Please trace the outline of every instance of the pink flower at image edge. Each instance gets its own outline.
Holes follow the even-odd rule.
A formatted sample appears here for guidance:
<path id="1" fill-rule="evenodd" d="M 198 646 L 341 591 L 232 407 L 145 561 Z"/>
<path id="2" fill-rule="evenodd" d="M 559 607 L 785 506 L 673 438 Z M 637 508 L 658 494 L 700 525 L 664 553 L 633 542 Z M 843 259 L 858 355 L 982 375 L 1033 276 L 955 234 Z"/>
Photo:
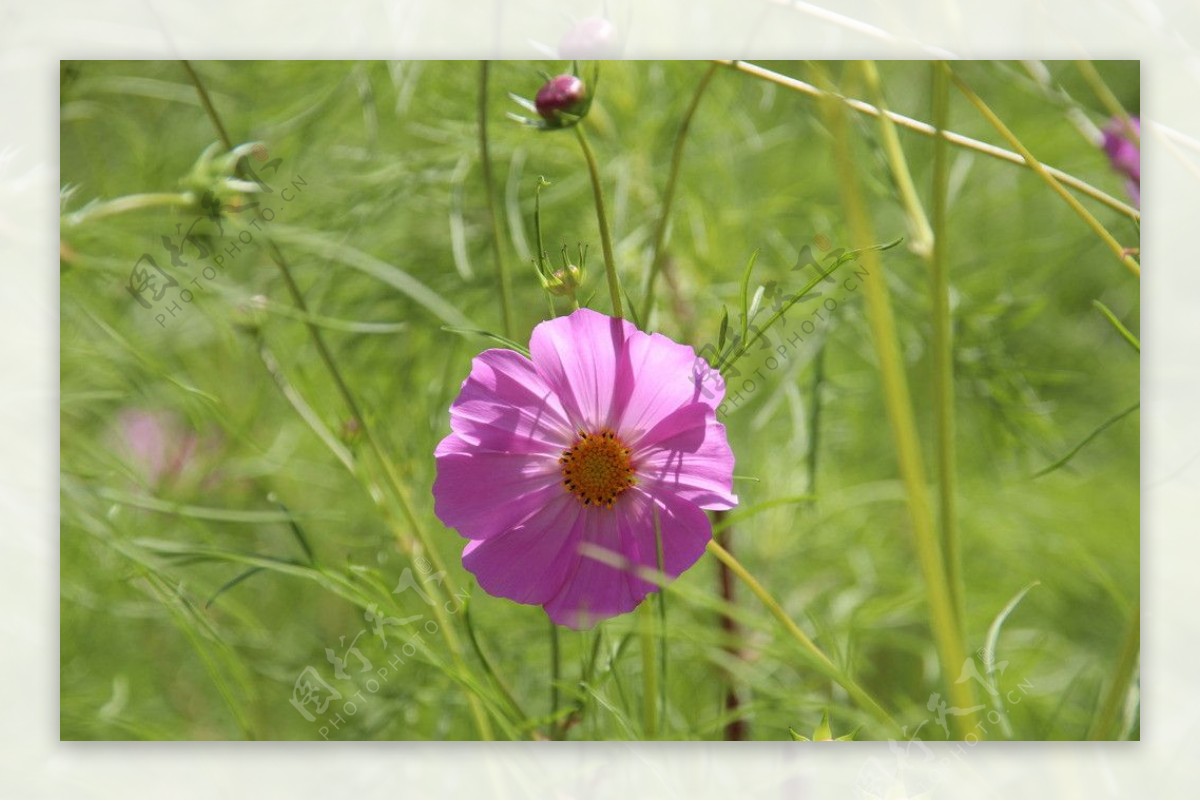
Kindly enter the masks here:
<path id="1" fill-rule="evenodd" d="M 1126 189 L 1135 205 L 1140 206 L 1140 146 L 1131 136 L 1122 120 L 1113 117 L 1102 131 L 1102 146 L 1114 170 L 1126 178 Z M 1132 117 L 1129 122 L 1133 132 L 1140 138 L 1140 118 Z"/>
<path id="2" fill-rule="evenodd" d="M 659 334 L 646 334 L 629 323 L 584 308 L 534 327 L 529 358 L 510 350 L 492 349 L 478 355 L 450 411 L 452 432 L 436 448 L 435 513 L 468 540 L 462 562 L 488 594 L 543 606 L 553 622 L 578 628 L 630 611 L 657 587 L 638 572 L 658 569 L 657 538 L 661 539 L 662 571 L 673 579 L 698 561 L 713 533 L 704 509 L 731 509 L 738 501 L 732 490 L 733 455 L 715 412 L 725 393 L 721 377 L 689 348 Z"/>

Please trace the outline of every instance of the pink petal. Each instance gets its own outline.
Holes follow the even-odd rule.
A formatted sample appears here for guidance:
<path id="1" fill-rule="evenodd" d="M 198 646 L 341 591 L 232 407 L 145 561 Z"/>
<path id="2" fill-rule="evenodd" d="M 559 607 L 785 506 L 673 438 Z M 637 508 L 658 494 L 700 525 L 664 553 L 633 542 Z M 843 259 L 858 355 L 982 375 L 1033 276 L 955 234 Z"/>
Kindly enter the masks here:
<path id="1" fill-rule="evenodd" d="M 578 518 L 570 535 L 576 547 L 573 570 L 559 593 L 544 606 L 552 622 L 574 628 L 591 628 L 597 621 L 632 610 L 647 593 L 643 591 L 635 597 L 628 586 L 629 571 L 608 565 L 582 553 L 580 549 L 586 545 L 613 553 L 620 559 L 628 559 L 628 548 L 623 545 L 618 523 L 620 513 L 619 508 L 614 510 L 587 508 Z"/>
<path id="2" fill-rule="evenodd" d="M 481 451 L 452 433 L 439 444 L 436 454 L 437 475 L 433 487 L 436 515 L 447 526 L 457 529 L 461 535 L 470 539 L 484 539 L 509 529 L 523 521 L 555 497 L 568 494 L 560 485 L 561 473 L 556 459 L 550 456 Z"/>
<path id="3" fill-rule="evenodd" d="M 732 491 L 733 454 L 728 442 L 724 426 L 715 420 L 715 413 L 704 403 L 694 403 L 682 407 L 663 419 L 636 443 L 633 458 L 639 482 L 648 491 L 658 496 L 672 493 L 705 509 L 730 509 L 738 503 Z"/>
<path id="4" fill-rule="evenodd" d="M 486 540 L 476 540 L 469 543 L 463 551 L 463 566 L 475 575 L 481 588 L 490 594 L 529 604 L 543 604 L 559 593 L 569 574 L 574 571 L 579 560 L 575 524 L 584 509 L 572 495 L 563 493 L 545 505 L 520 525 Z"/>
<path id="5" fill-rule="evenodd" d="M 586 309 L 579 309 L 568 316 L 552 319 L 536 326 L 531 334 L 530 347 L 533 363 L 549 387 L 557 394 L 573 426 L 590 430 L 614 426 L 613 411 L 613 394 L 616 381 L 618 356 L 624 352 L 625 342 L 636 330 L 631 323 Z"/>
<path id="6" fill-rule="evenodd" d="M 711 536 L 711 526 L 706 515 L 694 504 L 671 497 L 655 497 L 635 490 L 623 498 L 614 510 L 585 510 L 575 525 L 582 556 L 574 573 L 567 580 L 560 593 L 544 606 L 553 622 L 575 628 L 590 628 L 596 621 L 632 611 L 657 585 L 638 576 L 640 569 L 657 570 L 656 517 L 663 548 L 663 572 L 673 579 L 700 559 Z"/>
<path id="7" fill-rule="evenodd" d="M 719 374 L 689 346 L 681 345 L 660 334 L 645 334 L 627 322 L 583 308 L 565 317 L 545 322 L 534 328 L 530 347 L 534 366 L 561 400 L 573 426 L 590 430 L 605 427 L 616 429 L 628 441 L 637 438 L 678 407 L 699 401 L 715 409 L 724 397 L 724 384 Z"/>
<path id="8" fill-rule="evenodd" d="M 571 444 L 574 434 L 561 403 L 527 358 L 510 350 L 492 349 L 479 354 L 473 361 L 471 370 L 450 410 L 452 430 L 465 442 L 486 450 L 505 452 L 559 454 Z"/>
<path id="9" fill-rule="evenodd" d="M 667 416 L 682 406 L 699 402 L 715 409 L 723 399 L 724 385 L 719 376 L 691 347 L 679 344 L 662 335 L 636 331 L 628 338 L 626 346 L 618 361 L 616 397 L 620 420 L 617 432 L 628 441 L 635 441 Z"/>

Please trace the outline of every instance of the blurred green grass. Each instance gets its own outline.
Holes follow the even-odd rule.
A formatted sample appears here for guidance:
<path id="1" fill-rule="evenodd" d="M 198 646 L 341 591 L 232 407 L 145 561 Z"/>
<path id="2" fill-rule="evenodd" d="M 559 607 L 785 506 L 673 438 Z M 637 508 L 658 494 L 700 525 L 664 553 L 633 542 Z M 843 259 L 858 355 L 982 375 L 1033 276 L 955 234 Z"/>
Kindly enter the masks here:
<path id="1" fill-rule="evenodd" d="M 125 291 L 130 269 L 144 251 L 168 263 L 160 241 L 196 215 L 152 208 L 64 228 L 61 291 L 61 736 L 65 739 L 319 739 L 324 735 L 289 703 L 297 676 L 311 664 L 346 697 L 367 698 L 330 738 L 458 739 L 476 737 L 461 688 L 439 665 L 407 658 L 375 692 L 333 677 L 324 653 L 368 626 L 359 607 L 305 577 L 266 569 L 204 604 L 243 568 L 224 559 L 180 560 L 146 541 L 304 561 L 303 550 L 286 520 L 222 521 L 136 508 L 130 496 L 214 509 L 293 512 L 322 569 L 393 587 L 406 564 L 363 479 L 348 474 L 296 413 L 262 363 L 260 343 L 333 433 L 348 420 L 301 322 L 247 307 L 256 294 L 287 305 L 286 289 L 260 243 L 244 249 L 163 327 Z M 961 530 L 969 649 L 981 648 L 989 623 L 1021 588 L 1040 581 L 1007 620 L 998 648 L 1001 691 L 1023 689 L 1008 709 L 1017 740 L 1085 737 L 1139 593 L 1138 415 L 1114 425 L 1054 474 L 1033 476 L 1138 397 L 1138 358 L 1091 306 L 1099 298 L 1137 332 L 1139 288 L 1064 204 L 1027 170 L 954 149 L 948 222 L 956 355 Z M 305 182 L 271 225 L 315 313 L 344 320 L 404 324 L 398 333 L 323 332 L 363 407 L 411 489 L 418 513 L 462 587 L 461 539 L 432 516 L 433 447 L 448 429 L 447 408 L 484 341 L 444 332 L 445 317 L 361 269 L 368 256 L 416 278 L 477 328 L 501 328 L 475 137 L 478 68 L 475 62 L 206 62 L 196 64 L 235 142 L 261 140 L 281 162 L 275 177 Z M 826 342 L 816 503 L 780 505 L 733 526 L 736 552 L 818 643 L 923 739 L 943 736 L 928 702 L 939 686 L 922 590 L 860 297 L 850 293 L 800 353 Z M 736 310 L 742 266 L 760 248 L 753 284 L 802 285 L 790 265 L 819 234 L 838 247 L 847 241 L 828 139 L 815 101 L 721 69 L 695 116 L 680 178 L 669 249 L 673 292 L 661 281 L 654 328 L 698 346 L 715 339 L 724 304 Z M 865 723 L 862 738 L 883 735 L 807 664 L 741 588 L 744 660 L 729 659 L 712 606 L 717 570 L 707 556 L 669 591 L 666 737 L 719 738 L 728 675 L 742 694 L 752 737 L 786 740 L 789 726 L 807 734 L 830 709 L 836 735 Z M 61 177 L 69 213 L 91 200 L 174 190 L 215 134 L 180 64 L 149 62 L 63 62 L 61 81 Z M 540 174 L 546 250 L 589 244 L 585 298 L 608 310 L 588 177 L 570 135 L 537 133 L 503 119 L 509 90 L 531 97 L 551 63 L 498 62 L 492 67 L 490 127 L 501 214 L 513 277 L 518 342 L 546 313 L 529 257 L 534 183 Z M 692 62 L 606 62 L 589 127 L 604 172 L 617 258 L 627 290 L 640 292 L 677 122 L 706 66 Z M 813 360 L 793 357 L 727 417 L 743 508 L 805 492 Z M 1040 159 L 1121 197 L 1121 181 L 1057 105 L 1010 64 L 970 63 L 955 66 Z M 495 668 L 531 720 L 549 715 L 549 646 L 543 612 L 471 592 L 470 618 Z M 620 654 L 569 736 L 601 739 L 640 736 L 640 664 L 632 617 L 604 625 L 600 665 Z M 901 246 L 883 254 L 928 459 L 933 460 L 926 263 Z M 120 442 L 121 412 L 133 409 L 175 414 L 175 438 L 198 438 L 186 470 L 150 483 Z M 860 166 L 876 231 L 887 240 L 907 232 L 871 122 L 854 119 Z M 890 108 L 928 120 L 928 64 L 890 61 L 879 65 Z M 1047 66 L 1095 124 L 1107 117 L 1069 62 Z M 577 681 L 597 635 L 564 634 L 564 698 Z M 1097 64 L 1127 109 L 1138 109 L 1138 64 Z M 928 203 L 932 141 L 900 134 L 922 198 Z M 953 96 L 950 129 L 997 142 L 986 123 Z M 1090 204 L 1120 240 L 1137 244 L 1131 223 Z M 376 668 L 395 657 L 394 644 L 362 646 Z M 423 613 L 418 597 L 397 595 L 405 614 Z M 806 78 L 803 64 L 769 63 L 782 73 Z M 348 433 L 346 446 L 365 461 L 363 444 Z"/>

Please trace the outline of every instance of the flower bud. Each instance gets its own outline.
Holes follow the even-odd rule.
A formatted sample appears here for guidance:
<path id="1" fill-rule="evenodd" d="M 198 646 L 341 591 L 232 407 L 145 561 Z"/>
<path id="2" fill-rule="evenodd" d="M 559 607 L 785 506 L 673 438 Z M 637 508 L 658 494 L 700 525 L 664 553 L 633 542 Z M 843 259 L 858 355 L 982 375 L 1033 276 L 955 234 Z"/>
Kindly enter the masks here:
<path id="1" fill-rule="evenodd" d="M 267 311 L 270 302 L 264 295 L 255 295 L 235 305 L 230 312 L 230 320 L 233 325 L 245 332 L 253 334 L 257 333 L 267 318 Z"/>
<path id="2" fill-rule="evenodd" d="M 563 74 L 551 79 L 539 89 L 535 98 L 535 104 L 538 114 L 548 120 L 556 120 L 561 112 L 573 113 L 579 110 L 586 99 L 586 87 L 583 81 L 575 75 Z"/>
<path id="3" fill-rule="evenodd" d="M 573 264 L 569 264 L 564 267 L 553 271 L 548 278 L 543 281 L 548 292 L 555 296 L 574 296 L 583 280 L 583 268 Z"/>

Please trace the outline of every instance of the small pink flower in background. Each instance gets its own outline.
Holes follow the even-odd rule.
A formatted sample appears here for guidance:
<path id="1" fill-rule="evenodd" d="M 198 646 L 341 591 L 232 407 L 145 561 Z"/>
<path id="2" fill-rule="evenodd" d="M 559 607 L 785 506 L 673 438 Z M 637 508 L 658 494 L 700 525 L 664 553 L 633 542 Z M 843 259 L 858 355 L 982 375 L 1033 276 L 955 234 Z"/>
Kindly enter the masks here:
<path id="1" fill-rule="evenodd" d="M 674 578 L 698 561 L 713 533 L 704 509 L 731 509 L 738 501 L 732 490 L 733 455 L 715 413 L 725 387 L 693 350 L 658 334 L 646 334 L 628 322 L 583 309 L 538 325 L 531 335 L 530 358 L 509 350 L 493 349 L 480 353 L 450 410 L 452 432 L 436 448 L 435 514 L 469 540 L 462 561 L 489 594 L 543 607 L 554 622 L 578 628 L 590 627 L 598 620 L 631 611 L 657 586 L 637 575 L 640 569 L 658 570 L 656 530 L 661 538 L 663 572 Z M 621 561 L 614 565 L 605 560 L 606 553 Z"/>
<path id="2" fill-rule="evenodd" d="M 588 60 L 619 58 L 623 47 L 617 35 L 616 26 L 608 20 L 601 17 L 593 16 L 581 20 L 565 33 L 560 41 L 558 51 L 561 58 Z"/>
<path id="3" fill-rule="evenodd" d="M 186 429 L 175 416 L 167 412 L 138 409 L 125 409 L 118 415 L 116 440 L 121 451 L 148 488 L 155 488 L 178 480 L 192 464 L 196 456 L 200 440 L 196 433 Z"/>
<path id="4" fill-rule="evenodd" d="M 1120 119 L 1114 118 L 1104 128 L 1102 145 L 1114 170 L 1126 177 L 1126 188 L 1135 204 L 1140 206 L 1140 150 L 1139 143 L 1133 140 L 1125 126 Z M 1134 132 L 1140 139 L 1140 118 L 1132 117 L 1130 122 Z"/>

